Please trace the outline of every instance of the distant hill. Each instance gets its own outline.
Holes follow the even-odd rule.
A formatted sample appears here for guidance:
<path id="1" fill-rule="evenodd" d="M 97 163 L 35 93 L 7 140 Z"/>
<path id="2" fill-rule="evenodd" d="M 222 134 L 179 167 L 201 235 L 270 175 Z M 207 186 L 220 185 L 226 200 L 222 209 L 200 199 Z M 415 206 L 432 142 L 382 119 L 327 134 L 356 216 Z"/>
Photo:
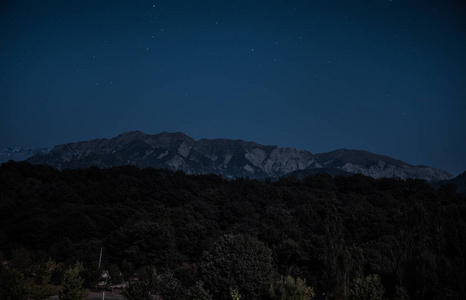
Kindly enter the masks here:
<path id="1" fill-rule="evenodd" d="M 452 183 L 456 185 L 456 191 L 461 194 L 466 195 L 466 172 L 464 172 L 458 176 L 450 181 Z"/>
<path id="2" fill-rule="evenodd" d="M 447 180 L 454 177 L 446 172 L 438 169 L 426 166 L 416 166 L 410 165 L 404 162 L 387 156 L 371 153 L 366 151 L 358 150 L 339 149 L 331 152 L 318 154 L 315 155 L 317 161 L 319 161 L 321 166 L 327 168 L 336 168 L 351 173 L 361 174 L 375 178 L 381 178 L 381 177 L 406 179 L 408 178 L 421 179 L 429 181 Z"/>
<path id="3" fill-rule="evenodd" d="M 464 172 L 453 179 L 435 182 L 433 183 L 434 187 L 438 188 L 444 185 L 446 185 L 450 184 L 454 185 L 457 193 L 464 195 L 466 195 L 466 172 Z"/>
<path id="4" fill-rule="evenodd" d="M 11 160 L 16 161 L 20 161 L 25 160 L 35 155 L 43 155 L 48 153 L 51 149 L 49 148 L 36 148 L 32 147 L 24 148 L 10 148 L 12 147 L 8 148 L 0 149 L 0 163 L 6 162 Z"/>
<path id="5" fill-rule="evenodd" d="M 297 171 L 304 171 L 314 175 L 316 169 L 334 172 L 338 170 L 354 174 L 363 174 L 374 178 L 387 177 L 423 179 L 429 181 L 449 180 L 453 177 L 445 171 L 425 166 L 413 166 L 401 161 L 386 156 L 374 154 L 366 151 L 341 149 L 327 153 L 313 154 L 305 150 L 293 148 L 280 148 L 276 146 L 268 146 L 241 140 L 219 139 L 201 139 L 197 141 L 180 132 L 174 133 L 163 132 L 159 134 L 150 135 L 137 131 L 124 133 L 112 139 L 98 139 L 55 146 L 50 152 L 36 155 L 26 161 L 35 164 L 47 164 L 59 169 L 70 168 L 83 168 L 94 166 L 104 168 L 123 165 L 132 165 L 140 167 L 166 168 L 172 170 L 181 170 L 189 174 L 205 174 L 212 173 L 228 178 L 246 177 L 258 179 L 270 177 L 279 177 Z"/>

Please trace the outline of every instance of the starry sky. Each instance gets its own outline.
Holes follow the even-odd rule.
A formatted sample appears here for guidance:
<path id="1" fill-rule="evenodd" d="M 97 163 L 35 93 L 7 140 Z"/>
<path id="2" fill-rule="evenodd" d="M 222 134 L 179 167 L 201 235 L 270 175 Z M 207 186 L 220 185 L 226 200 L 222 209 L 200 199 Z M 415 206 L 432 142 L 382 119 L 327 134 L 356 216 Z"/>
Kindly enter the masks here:
<path id="1" fill-rule="evenodd" d="M 220 138 L 241 139 L 262 144 L 305 149 L 314 154 L 342 148 L 364 150 L 393 157 L 414 165 L 421 164 L 442 169 L 456 175 L 466 170 L 466 6 L 463 1 L 369 0 L 364 1 L 300 0 L 135 0 L 129 1 L 107 0 L 14 0 L 0 3 L 0 147 L 48 146 L 97 138 L 111 138 L 126 131 L 139 130 L 150 134 L 181 131 L 195 138 Z"/>

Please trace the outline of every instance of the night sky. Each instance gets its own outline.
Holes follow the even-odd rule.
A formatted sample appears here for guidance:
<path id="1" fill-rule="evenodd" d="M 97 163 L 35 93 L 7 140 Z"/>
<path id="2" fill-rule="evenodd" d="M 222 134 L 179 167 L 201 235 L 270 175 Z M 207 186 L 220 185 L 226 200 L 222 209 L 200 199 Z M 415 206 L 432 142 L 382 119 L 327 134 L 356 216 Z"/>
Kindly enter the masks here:
<path id="1" fill-rule="evenodd" d="M 342 148 L 364 150 L 397 158 L 411 164 L 423 164 L 443 169 L 455 175 L 466 170 L 466 6 L 459 1 L 441 0 L 437 1 L 369 0 L 365 1 L 223 0 L 188 1 L 174 0 L 133 1 L 101 0 L 15 0 L 0 3 L 0 147 L 48 146 L 97 138 L 110 138 L 127 131 L 140 130 L 150 134 L 181 131 L 195 138 L 219 138 L 242 139 L 268 145 L 296 147 L 315 153 L 326 152 Z"/>

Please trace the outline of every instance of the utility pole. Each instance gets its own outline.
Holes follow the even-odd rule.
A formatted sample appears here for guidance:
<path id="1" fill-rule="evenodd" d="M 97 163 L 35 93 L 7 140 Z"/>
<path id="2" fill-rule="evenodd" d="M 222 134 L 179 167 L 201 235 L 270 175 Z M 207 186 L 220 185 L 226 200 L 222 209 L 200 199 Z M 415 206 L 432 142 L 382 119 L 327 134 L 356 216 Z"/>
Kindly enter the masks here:
<path id="1" fill-rule="evenodd" d="M 99 263 L 98 267 L 100 268 L 101 267 L 101 263 L 102 255 L 103 248 L 101 248 L 100 252 Z"/>
<path id="2" fill-rule="evenodd" d="M 102 256 L 103 248 L 102 246 L 100 250 L 99 263 L 98 267 L 100 270 L 101 264 Z M 102 300 L 105 300 L 105 291 L 103 291 L 102 296 Z"/>

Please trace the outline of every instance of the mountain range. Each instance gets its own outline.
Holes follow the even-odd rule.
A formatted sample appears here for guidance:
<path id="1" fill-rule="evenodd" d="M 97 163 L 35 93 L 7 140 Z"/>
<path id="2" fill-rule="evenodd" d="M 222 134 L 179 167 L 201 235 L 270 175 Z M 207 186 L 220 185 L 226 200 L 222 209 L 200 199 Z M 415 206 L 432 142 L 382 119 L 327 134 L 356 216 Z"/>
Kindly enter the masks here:
<path id="1" fill-rule="evenodd" d="M 134 165 L 142 168 L 146 167 L 165 168 L 172 170 L 181 170 L 189 174 L 205 174 L 212 173 L 227 178 L 247 177 L 257 179 L 272 177 L 276 178 L 289 174 L 309 174 L 327 172 L 333 174 L 363 174 L 374 178 L 387 177 L 392 177 L 404 179 L 411 178 L 433 181 L 449 180 L 454 177 L 448 173 L 438 169 L 426 166 L 414 166 L 390 157 L 359 150 L 341 149 L 326 153 L 313 154 L 305 150 L 293 148 L 281 148 L 277 146 L 268 146 L 242 140 L 220 139 L 205 139 L 195 140 L 182 132 L 172 133 L 164 132 L 152 135 L 143 133 L 139 131 L 131 131 L 110 139 L 100 139 L 59 145 L 50 150 L 38 153 L 26 160 L 33 164 L 47 164 L 59 169 L 72 168 L 83 168 L 94 166 L 104 168 L 123 165 Z"/>
<path id="2" fill-rule="evenodd" d="M 43 155 L 48 153 L 51 149 L 49 148 L 37 148 L 33 147 L 21 148 L 14 148 L 8 147 L 10 148 L 6 148 L 0 149 L 0 163 L 6 162 L 10 160 L 16 161 L 20 161 L 25 160 L 32 156 L 37 155 Z"/>

